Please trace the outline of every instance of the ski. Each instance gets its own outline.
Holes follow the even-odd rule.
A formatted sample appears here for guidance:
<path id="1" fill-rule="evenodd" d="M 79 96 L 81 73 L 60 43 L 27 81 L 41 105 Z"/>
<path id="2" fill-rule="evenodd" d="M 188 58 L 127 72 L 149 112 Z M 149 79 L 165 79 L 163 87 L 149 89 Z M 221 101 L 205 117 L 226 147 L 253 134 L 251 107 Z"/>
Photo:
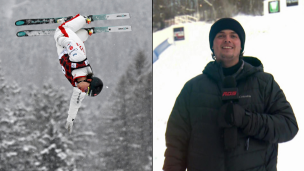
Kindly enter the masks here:
<path id="1" fill-rule="evenodd" d="M 49 24 L 58 23 L 56 22 L 60 19 L 65 19 L 63 20 L 67 21 L 74 17 L 75 16 L 69 16 L 67 17 L 47 18 L 29 19 L 25 19 L 17 20 L 15 23 L 16 26 L 32 25 L 45 24 Z M 130 17 L 129 13 L 119 13 L 115 14 L 108 14 L 92 15 L 84 16 L 91 19 L 91 22 L 99 20 L 108 20 L 125 19 L 129 19 Z"/>
<path id="2" fill-rule="evenodd" d="M 125 32 L 132 31 L 131 26 L 111 26 L 107 27 L 100 27 L 82 28 L 93 34 L 105 32 Z M 55 29 L 44 29 L 40 30 L 26 30 L 20 31 L 16 33 L 17 37 L 24 37 L 41 36 L 54 35 L 55 31 Z"/>

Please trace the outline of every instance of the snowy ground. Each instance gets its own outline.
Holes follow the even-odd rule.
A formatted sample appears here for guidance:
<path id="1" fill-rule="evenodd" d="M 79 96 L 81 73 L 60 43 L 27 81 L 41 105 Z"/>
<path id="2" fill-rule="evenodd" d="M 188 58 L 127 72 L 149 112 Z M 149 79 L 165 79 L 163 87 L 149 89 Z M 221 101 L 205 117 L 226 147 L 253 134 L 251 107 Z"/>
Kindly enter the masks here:
<path id="1" fill-rule="evenodd" d="M 254 56 L 259 58 L 262 62 L 264 66 L 264 71 L 273 74 L 275 79 L 281 87 L 292 106 L 297 119 L 300 130 L 295 138 L 291 142 L 279 144 L 278 167 L 278 171 L 284 171 L 288 170 L 297 171 L 304 171 L 303 157 L 304 147 L 304 134 L 301 129 L 304 123 L 303 108 L 303 99 L 301 95 L 301 91 L 303 87 L 303 78 L 304 70 L 302 69 L 304 60 L 303 46 L 304 36 L 304 5 L 298 5 L 300 6 L 288 7 L 284 12 L 257 17 L 240 15 L 235 17 L 244 27 L 246 33 L 245 56 Z M 199 23 L 185 24 L 185 40 L 172 45 L 161 54 L 158 61 L 153 64 L 153 171 L 161 171 L 164 159 L 165 143 L 165 131 L 168 118 L 176 98 L 184 84 L 188 80 L 201 73 L 207 63 L 212 60 L 209 46 L 208 37 L 211 23 L 197 22 Z M 173 26 L 153 34 L 153 49 L 164 40 L 172 36 Z"/>

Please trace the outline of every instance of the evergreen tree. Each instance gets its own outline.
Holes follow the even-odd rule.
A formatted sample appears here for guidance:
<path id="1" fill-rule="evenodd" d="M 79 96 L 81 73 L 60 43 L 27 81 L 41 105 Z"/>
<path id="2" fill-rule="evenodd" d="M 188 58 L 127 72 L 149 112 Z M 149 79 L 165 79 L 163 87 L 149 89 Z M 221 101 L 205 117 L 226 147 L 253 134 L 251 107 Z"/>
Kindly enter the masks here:
<path id="1" fill-rule="evenodd" d="M 141 123 L 140 127 L 142 128 L 140 136 L 141 138 L 140 143 L 141 141 L 142 147 L 140 151 L 141 151 L 141 155 L 142 163 L 145 163 L 143 170 L 152 170 L 152 156 L 153 156 L 152 152 L 153 143 L 152 139 L 153 131 L 153 111 L 152 106 L 153 100 L 152 102 L 153 97 L 152 92 L 153 88 L 152 69 L 150 72 L 143 76 L 141 80 L 139 85 L 143 85 L 138 87 L 143 91 L 142 96 L 143 97 L 137 99 L 142 99 L 138 102 L 141 102 L 141 108 L 137 108 L 140 110 L 138 112 L 141 117 L 142 115 L 142 121 L 138 122 Z M 141 91 L 137 91 L 135 92 L 139 92 Z"/>
<path id="2" fill-rule="evenodd" d="M 19 117 L 25 115 L 26 109 L 24 106 L 16 104 L 16 102 L 20 94 L 21 90 L 19 86 L 13 81 L 7 82 L 3 75 L 1 73 L 0 76 L 0 111 L 1 115 L 0 120 L 0 169 L 2 171 L 29 170 L 32 169 L 31 165 L 34 165 L 32 156 L 27 157 L 31 150 L 36 148 L 30 144 L 24 143 L 28 140 L 21 136 L 23 128 L 18 126 L 21 120 Z M 1 72 L 1 68 L 0 66 L 0 74 Z"/>
<path id="3" fill-rule="evenodd" d="M 90 165 L 86 163 L 84 159 L 94 158 L 94 153 L 87 149 L 87 145 L 92 139 L 94 133 L 84 130 L 82 124 L 87 124 L 85 118 L 80 119 L 76 119 L 73 133 L 69 136 L 64 126 L 66 120 L 69 103 L 62 90 L 53 88 L 50 84 L 45 84 L 41 90 L 34 87 L 25 88 L 31 90 L 26 99 L 20 97 L 21 90 L 16 84 L 12 83 L 8 84 L 2 75 L 0 75 L 1 84 L 0 85 L 0 94 L 2 98 L 0 100 L 0 110 L 1 114 L 0 121 L 0 171 L 38 170 L 76 170 L 90 170 Z M 83 108 L 78 112 L 81 113 Z"/>
<path id="4" fill-rule="evenodd" d="M 113 129 L 108 129 L 105 133 L 107 137 L 107 151 L 103 155 L 106 159 L 106 168 L 112 170 L 148 170 L 152 169 L 152 122 L 152 76 L 151 67 L 152 63 L 148 60 L 141 50 L 136 56 L 133 63 L 131 63 L 126 72 L 121 78 L 115 90 L 112 95 L 108 105 L 113 116 L 109 126 Z M 146 130 L 149 135 L 144 135 Z"/>
<path id="5" fill-rule="evenodd" d="M 45 84 L 41 90 L 37 90 L 31 93 L 30 98 L 33 100 L 28 103 L 32 106 L 30 112 L 33 117 L 25 122 L 32 123 L 30 127 L 26 127 L 32 132 L 31 136 L 35 137 L 34 144 L 37 144 L 38 150 L 35 156 L 37 159 L 36 166 L 41 170 L 47 169 L 48 170 L 72 170 L 77 168 L 78 170 L 87 166 L 82 162 L 86 157 L 91 157 L 92 153 L 86 148 L 86 144 L 90 141 L 90 137 L 94 135 L 92 132 L 86 132 L 77 127 L 82 124 L 82 120 L 76 119 L 74 122 L 74 129 L 71 135 L 68 135 L 67 131 L 64 127 L 66 120 L 69 103 L 64 94 L 62 89 L 56 89 L 51 86 L 51 84 Z M 80 108 L 79 112 L 80 114 L 84 108 Z"/>
<path id="6" fill-rule="evenodd" d="M 128 118 L 130 125 L 129 129 L 131 133 L 128 137 L 130 140 L 130 144 L 129 146 L 132 150 L 132 163 L 133 169 L 145 170 L 150 168 L 152 169 L 152 110 L 152 74 L 151 63 L 142 52 L 139 52 L 136 57 L 133 65 L 130 66 L 127 72 L 134 73 L 132 77 L 136 78 L 136 83 L 132 85 L 133 89 L 130 100 L 128 101 L 129 105 L 128 105 L 130 113 Z"/>
<path id="7" fill-rule="evenodd" d="M 113 93 L 112 98 L 111 113 L 115 116 L 111 119 L 111 123 L 109 127 L 113 128 L 106 131 L 107 136 L 109 144 L 107 144 L 107 151 L 105 152 L 105 156 L 107 160 L 106 168 L 111 170 L 122 169 L 126 168 L 129 164 L 130 157 L 128 156 L 130 152 L 128 148 L 128 139 L 126 138 L 129 134 L 127 124 L 127 102 L 128 94 L 127 90 L 130 88 L 127 84 L 127 79 L 124 75 L 119 82 L 115 92 Z"/>
<path id="8" fill-rule="evenodd" d="M 184 15 L 194 15 L 199 14 L 200 17 L 199 20 L 207 21 L 214 21 L 220 18 L 227 17 L 233 17 L 239 14 L 254 15 L 263 15 L 263 1 L 249 0 L 224 0 L 226 1 L 220 0 L 185 0 L 181 1 L 173 0 L 157 0 L 153 2 L 153 7 L 156 11 L 153 11 L 153 26 L 154 30 L 162 29 L 165 28 L 159 24 L 161 23 L 165 23 L 165 19 L 166 20 L 174 19 L 175 16 Z"/>

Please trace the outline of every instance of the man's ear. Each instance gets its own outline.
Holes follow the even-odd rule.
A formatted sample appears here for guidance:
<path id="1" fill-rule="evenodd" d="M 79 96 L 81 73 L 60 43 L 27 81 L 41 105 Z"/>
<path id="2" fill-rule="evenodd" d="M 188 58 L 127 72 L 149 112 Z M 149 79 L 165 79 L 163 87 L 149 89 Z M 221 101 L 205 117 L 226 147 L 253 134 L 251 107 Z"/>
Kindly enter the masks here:
<path id="1" fill-rule="evenodd" d="M 91 79 L 87 79 L 87 81 L 91 82 L 93 80 Z"/>

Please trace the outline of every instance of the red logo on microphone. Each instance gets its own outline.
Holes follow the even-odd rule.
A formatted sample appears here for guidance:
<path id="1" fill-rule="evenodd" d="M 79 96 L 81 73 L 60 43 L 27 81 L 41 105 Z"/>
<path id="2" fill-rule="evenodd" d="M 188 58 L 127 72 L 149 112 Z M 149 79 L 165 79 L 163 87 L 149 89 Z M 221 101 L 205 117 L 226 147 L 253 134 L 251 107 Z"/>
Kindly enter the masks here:
<path id="1" fill-rule="evenodd" d="M 73 46 L 70 46 L 70 50 L 74 49 L 73 48 Z"/>
<path id="2" fill-rule="evenodd" d="M 226 91 L 228 92 L 223 92 L 222 96 L 235 96 L 237 93 L 237 91 Z"/>

